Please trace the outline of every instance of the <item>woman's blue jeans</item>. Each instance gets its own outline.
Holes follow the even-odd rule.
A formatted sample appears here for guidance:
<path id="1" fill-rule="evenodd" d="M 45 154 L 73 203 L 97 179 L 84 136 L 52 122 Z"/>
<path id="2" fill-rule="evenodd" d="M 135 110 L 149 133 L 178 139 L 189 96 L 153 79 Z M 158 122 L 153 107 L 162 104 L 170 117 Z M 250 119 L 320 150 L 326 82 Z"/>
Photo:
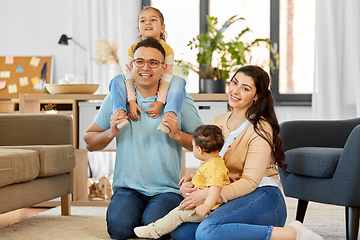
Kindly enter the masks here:
<path id="1" fill-rule="evenodd" d="M 279 227 L 283 227 L 286 220 L 287 214 L 285 202 L 282 194 L 279 188 L 270 186 L 265 186 L 256 189 L 255 191 L 245 196 L 232 200 L 227 203 L 222 205 L 200 223 L 185 223 L 181 225 L 169 235 L 175 240 L 217 240 L 221 239 L 242 240 L 267 240 L 271 237 L 273 226 Z"/>
<path id="2" fill-rule="evenodd" d="M 185 89 L 186 81 L 182 78 L 178 76 L 174 75 L 171 80 L 168 91 L 166 99 L 166 103 L 164 109 L 164 113 L 171 112 L 175 113 L 177 115 L 181 108 L 185 97 L 186 91 Z M 125 74 L 119 74 L 111 80 L 109 87 L 110 92 L 112 100 L 112 109 L 114 113 L 117 110 L 123 110 L 127 112 L 127 107 L 126 109 L 127 101 L 127 92 L 125 82 Z"/>
<path id="3" fill-rule="evenodd" d="M 164 193 L 153 196 L 147 196 L 132 189 L 122 188 L 116 190 L 108 207 L 106 217 L 109 236 L 113 239 L 120 240 L 136 237 L 134 230 L 135 227 L 143 225 L 147 225 L 152 222 L 154 222 L 165 215 L 174 208 L 178 206 L 183 199 L 181 195 L 174 193 Z"/>

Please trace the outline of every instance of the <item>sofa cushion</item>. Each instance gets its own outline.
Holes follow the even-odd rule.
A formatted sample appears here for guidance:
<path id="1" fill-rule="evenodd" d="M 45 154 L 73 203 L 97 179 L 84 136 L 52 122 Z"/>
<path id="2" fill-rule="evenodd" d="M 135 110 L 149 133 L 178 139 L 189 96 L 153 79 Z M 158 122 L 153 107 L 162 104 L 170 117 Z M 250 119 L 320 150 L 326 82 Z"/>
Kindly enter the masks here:
<path id="1" fill-rule="evenodd" d="M 285 161 L 288 165 L 287 172 L 293 173 L 299 175 L 312 177 L 323 178 L 328 178 L 332 177 L 336 169 L 340 156 L 342 152 L 342 148 L 333 148 L 311 147 L 302 147 L 289 150 L 285 152 Z"/>
<path id="2" fill-rule="evenodd" d="M 32 180 L 36 178 L 39 174 L 40 165 L 39 162 L 39 156 L 37 152 L 33 150 L 27 149 L 0 149 L 0 187 L 1 187 L 15 183 L 18 183 Z"/>
<path id="3" fill-rule="evenodd" d="M 35 151 L 39 154 L 40 166 L 39 177 L 44 177 L 56 175 L 69 172 L 75 167 L 75 151 L 73 145 L 37 145 L 15 146 L 1 146 L 0 149 L 3 148 L 30 149 Z"/>

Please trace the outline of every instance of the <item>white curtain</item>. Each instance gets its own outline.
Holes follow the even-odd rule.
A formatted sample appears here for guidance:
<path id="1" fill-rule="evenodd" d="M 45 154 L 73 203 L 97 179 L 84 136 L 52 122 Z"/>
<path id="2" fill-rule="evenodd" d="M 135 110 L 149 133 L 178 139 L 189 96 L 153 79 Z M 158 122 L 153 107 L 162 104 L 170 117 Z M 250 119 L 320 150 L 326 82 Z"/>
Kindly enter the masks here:
<path id="1" fill-rule="evenodd" d="M 85 31 L 88 51 L 87 62 L 87 73 L 88 83 L 96 83 L 100 84 L 97 94 L 107 94 L 110 81 L 113 77 L 120 73 L 119 67 L 115 64 L 108 66 L 104 65 L 100 66 L 93 60 L 94 54 L 97 48 L 96 42 L 100 39 L 115 41 L 120 45 L 117 53 L 123 72 L 124 68 L 127 50 L 132 43 L 136 42 L 138 35 L 137 29 L 138 15 L 141 9 L 141 0 L 84 0 L 86 22 L 85 20 Z"/>
<path id="2" fill-rule="evenodd" d="M 316 0 L 315 45 L 315 68 L 314 91 L 312 100 L 314 119 L 344 119 L 360 117 L 360 17 L 360 0 Z"/>
<path id="3" fill-rule="evenodd" d="M 99 84 L 99 87 L 95 94 L 107 94 L 110 82 L 113 77 L 120 73 L 119 67 L 115 64 L 108 66 L 104 65 L 100 66 L 93 60 L 97 47 L 96 42 L 100 39 L 115 41 L 119 44 L 117 55 L 119 59 L 122 71 L 124 68 L 127 51 L 131 44 L 137 41 L 138 37 L 138 18 L 141 8 L 141 0 L 83 0 L 81 1 L 74 1 L 74 31 L 74 38 L 81 39 L 85 43 L 86 51 L 85 61 L 84 60 L 84 52 L 80 55 L 75 52 L 75 67 L 81 65 L 78 63 L 86 61 L 86 83 L 91 84 Z M 111 177 L 115 160 L 115 152 L 88 152 L 88 158 L 93 178 L 101 178 L 102 176 Z"/>

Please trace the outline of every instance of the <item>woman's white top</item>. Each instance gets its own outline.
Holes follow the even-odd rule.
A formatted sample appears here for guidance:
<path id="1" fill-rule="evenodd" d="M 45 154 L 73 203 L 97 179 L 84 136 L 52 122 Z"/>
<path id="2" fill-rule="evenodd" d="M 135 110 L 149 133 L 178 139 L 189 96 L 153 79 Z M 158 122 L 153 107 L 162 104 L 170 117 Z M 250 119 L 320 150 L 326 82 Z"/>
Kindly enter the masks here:
<path id="1" fill-rule="evenodd" d="M 246 120 L 240 127 L 233 131 L 231 131 L 224 144 L 219 154 L 222 157 L 222 159 L 225 154 L 228 148 L 234 141 L 237 136 L 244 130 L 246 126 L 250 123 L 249 120 Z M 272 186 L 280 188 L 280 181 L 270 177 L 263 177 L 263 178 L 259 184 L 258 187 L 268 186 Z"/>
<path id="2" fill-rule="evenodd" d="M 225 141 L 225 142 L 219 154 L 222 157 L 222 159 L 225 154 L 229 146 L 233 143 L 235 138 L 242 132 L 249 123 L 249 120 L 246 120 L 240 127 L 233 131 L 231 131 L 229 135 Z"/>

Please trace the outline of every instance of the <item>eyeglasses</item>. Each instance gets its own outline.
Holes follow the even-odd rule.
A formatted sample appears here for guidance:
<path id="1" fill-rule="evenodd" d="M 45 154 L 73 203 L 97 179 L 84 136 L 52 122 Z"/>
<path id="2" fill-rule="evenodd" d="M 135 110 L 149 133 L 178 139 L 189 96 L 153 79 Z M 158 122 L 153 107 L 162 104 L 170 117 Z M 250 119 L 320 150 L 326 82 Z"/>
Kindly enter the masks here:
<path id="1" fill-rule="evenodd" d="M 133 60 L 135 66 L 139 68 L 143 67 L 146 64 L 146 62 L 151 69 L 156 69 L 159 65 L 160 64 L 164 64 L 164 62 L 159 61 L 155 59 L 153 59 L 147 60 L 147 61 L 141 58 L 138 58 Z"/>

